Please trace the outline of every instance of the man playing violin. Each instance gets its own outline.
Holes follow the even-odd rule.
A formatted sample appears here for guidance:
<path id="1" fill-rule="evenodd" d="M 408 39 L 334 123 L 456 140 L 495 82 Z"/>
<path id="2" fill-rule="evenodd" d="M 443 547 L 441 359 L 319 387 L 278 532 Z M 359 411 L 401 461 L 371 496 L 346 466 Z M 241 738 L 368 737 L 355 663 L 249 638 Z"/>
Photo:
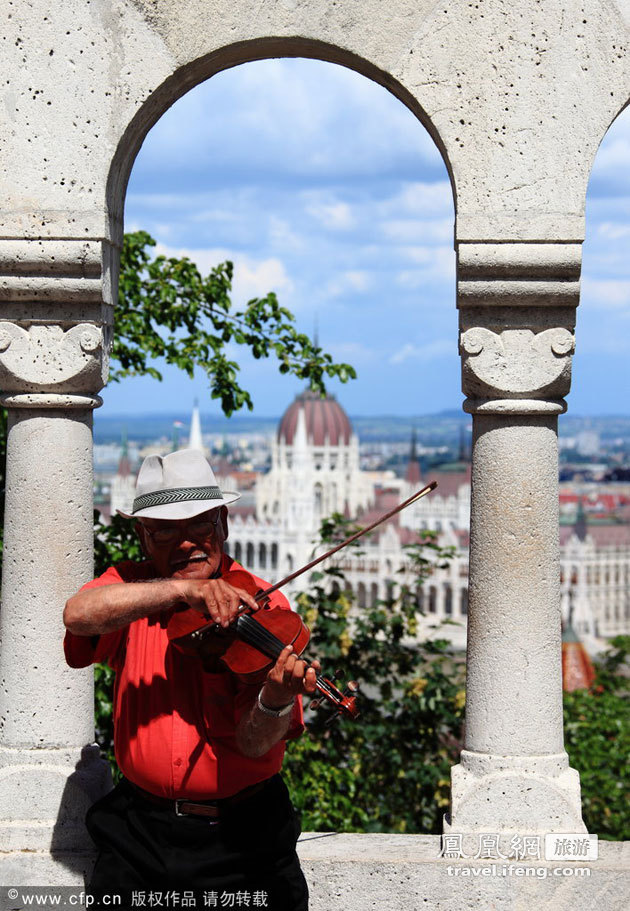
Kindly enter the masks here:
<path id="1" fill-rule="evenodd" d="M 227 506 L 240 495 L 219 489 L 212 469 L 201 452 L 186 449 L 163 457 L 149 456 L 140 469 L 132 514 L 136 527 L 146 560 L 139 563 L 128 561 L 112 567 L 69 599 L 64 612 L 66 661 L 74 668 L 104 661 L 117 672 L 114 697 L 114 742 L 117 761 L 123 777 L 113 791 L 89 809 L 86 823 L 99 851 L 89 888 L 93 895 L 152 890 L 194 892 L 198 902 L 221 905 L 221 897 L 241 893 L 241 903 L 255 901 L 276 911 L 302 911 L 308 907 L 308 892 L 295 850 L 300 827 L 280 775 L 285 741 L 303 732 L 301 695 L 315 693 L 318 662 L 308 665 L 286 646 L 260 684 L 246 683 L 215 660 L 183 653 L 168 641 L 167 626 L 173 612 L 185 605 L 227 630 L 243 608 L 259 608 L 251 592 L 268 586 L 254 576 L 249 592 L 222 577 L 239 566 L 223 551 L 228 535 Z M 277 591 L 270 596 L 270 606 L 290 610 L 286 597 Z"/>

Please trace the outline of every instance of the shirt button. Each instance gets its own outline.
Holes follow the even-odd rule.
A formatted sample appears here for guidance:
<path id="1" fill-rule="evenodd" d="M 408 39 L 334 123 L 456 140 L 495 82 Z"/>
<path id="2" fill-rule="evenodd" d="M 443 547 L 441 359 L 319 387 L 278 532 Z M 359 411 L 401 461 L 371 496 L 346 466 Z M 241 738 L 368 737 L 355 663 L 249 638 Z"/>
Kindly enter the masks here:
<path id="1" fill-rule="evenodd" d="M 181 766 L 182 762 L 182 760 L 183 759 L 179 758 L 175 760 L 174 765 L 178 767 Z"/>

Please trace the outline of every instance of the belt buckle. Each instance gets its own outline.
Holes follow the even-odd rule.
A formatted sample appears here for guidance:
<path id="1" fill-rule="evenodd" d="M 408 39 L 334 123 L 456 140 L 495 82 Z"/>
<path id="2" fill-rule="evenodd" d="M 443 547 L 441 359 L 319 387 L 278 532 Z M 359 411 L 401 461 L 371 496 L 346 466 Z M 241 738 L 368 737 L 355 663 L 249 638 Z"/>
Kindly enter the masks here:
<path id="1" fill-rule="evenodd" d="M 180 805 L 185 802 L 189 802 L 188 800 L 182 799 L 175 799 L 175 814 L 182 817 L 191 815 L 180 810 Z"/>
<path id="2" fill-rule="evenodd" d="M 180 817 L 198 816 L 198 818 L 202 818 L 210 825 L 215 825 L 219 824 L 220 819 L 187 812 L 180 809 L 181 804 L 188 803 L 193 803 L 196 801 L 191 801 L 190 798 L 181 798 L 179 799 L 175 799 L 175 814 Z"/>

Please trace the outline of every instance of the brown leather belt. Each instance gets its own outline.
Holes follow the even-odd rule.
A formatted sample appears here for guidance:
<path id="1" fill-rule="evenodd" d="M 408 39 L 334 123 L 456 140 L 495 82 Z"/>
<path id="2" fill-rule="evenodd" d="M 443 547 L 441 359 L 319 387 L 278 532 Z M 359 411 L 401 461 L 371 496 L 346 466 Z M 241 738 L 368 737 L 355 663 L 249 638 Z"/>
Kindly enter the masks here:
<path id="1" fill-rule="evenodd" d="M 211 800 L 192 800 L 187 798 L 171 799 L 152 794 L 127 780 L 135 794 L 145 801 L 173 812 L 179 816 L 186 816 L 190 815 L 206 817 L 217 822 L 229 807 L 236 805 L 248 799 L 265 788 L 269 783 L 270 779 L 257 783 L 244 789 L 229 797 Z"/>

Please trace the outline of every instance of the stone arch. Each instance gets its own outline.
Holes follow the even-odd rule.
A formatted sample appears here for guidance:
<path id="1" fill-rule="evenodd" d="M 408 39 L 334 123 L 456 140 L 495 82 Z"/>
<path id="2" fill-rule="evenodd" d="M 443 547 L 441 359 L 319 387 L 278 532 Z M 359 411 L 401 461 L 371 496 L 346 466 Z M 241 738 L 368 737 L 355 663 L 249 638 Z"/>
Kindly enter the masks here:
<path id="1" fill-rule="evenodd" d="M 570 318 L 553 328 L 546 354 L 522 342 L 501 365 L 510 368 L 509 383 L 493 369 L 503 348 L 492 321 L 481 317 L 508 296 L 514 321 L 540 330 L 528 311 L 547 304 L 576 304 L 583 194 L 597 145 L 630 96 L 630 73 L 625 59 L 630 23 L 618 0 L 594 0 L 586 24 L 581 4 L 542 4 L 515 2 L 508 11 L 498 8 L 477 16 L 466 3 L 360 4 L 350 12 L 340 4 L 262 4 L 253 16 L 244 3 L 211 5 L 215 21 L 195 29 L 201 6 L 192 0 L 159 3 L 131 0 L 116 6 L 115 15 L 95 15 L 94 4 L 60 4 L 55 11 L 60 37 L 71 24 L 77 31 L 64 45 L 81 42 L 86 53 L 63 78 L 77 109 L 95 120 L 88 133 L 83 123 L 73 133 L 62 111 L 51 117 L 37 92 L 21 115 L 22 128 L 8 131 L 6 232 L 11 274 L 3 289 L 16 309 L 44 300 L 25 314 L 50 312 L 49 347 L 54 353 L 59 321 L 67 321 L 71 294 L 79 321 L 65 335 L 69 355 L 59 373 L 44 370 L 40 344 L 27 348 L 30 357 L 5 356 L 11 393 L 4 401 L 15 411 L 9 441 L 7 514 L 12 537 L 6 539 L 2 651 L 18 669 L 29 643 L 19 605 L 40 608 L 48 626 L 37 626 L 53 642 L 60 626 L 50 591 L 71 594 L 90 574 L 91 536 L 89 426 L 85 410 L 94 407 L 104 378 L 98 347 L 106 348 L 108 311 L 116 269 L 103 219 L 102 181 L 109 168 L 107 202 L 111 239 L 120 241 L 125 187 L 134 158 L 149 128 L 183 92 L 220 70 L 266 56 L 309 56 L 348 66 L 379 82 L 406 103 L 411 86 L 434 114 L 453 157 L 459 192 L 458 227 L 460 294 L 464 388 L 476 426 L 475 477 L 479 489 L 511 493 L 531 478 L 531 448 L 538 453 L 544 481 L 555 472 L 552 420 L 569 388 Z M 560 651 L 555 592 L 546 584 L 557 568 L 557 534 L 546 521 L 557 498 L 557 483 L 538 489 L 530 510 L 516 510 L 507 495 L 505 515 L 486 512 L 482 496 L 472 506 L 470 595 L 471 617 L 483 619 L 485 639 L 476 634 L 481 623 L 471 623 L 465 754 L 453 771 L 452 832 L 478 828 L 492 805 L 491 831 L 511 831 L 522 810 L 523 769 L 532 755 L 548 759 L 536 765 L 536 797 L 529 806 L 532 831 L 580 831 L 576 773 L 571 784 L 562 743 L 558 688 Z M 66 677 L 54 690 L 56 711 L 33 711 L 28 688 L 14 685 L 5 703 L 4 743 L 59 744 L 58 716 L 65 714 L 65 750 L 47 750 L 47 761 L 66 771 L 77 744 L 92 742 L 91 701 L 82 694 L 83 679 Z M 54 87 L 60 53 L 48 58 L 48 32 L 40 27 L 23 43 L 16 67 L 30 80 L 29 64 Z M 47 547 L 53 533 L 58 548 L 71 547 L 75 559 L 53 562 L 38 574 L 24 574 L 14 555 Z M 22 807 L 38 806 L 43 822 L 54 817 L 61 797 L 41 781 L 23 789 Z M 55 507 L 34 523 L 23 522 L 26 488 L 42 500 L 55 488 Z M 48 825 L 26 829 L 19 851 L 45 855 L 50 841 Z M 59 655 L 42 651 L 29 680 L 55 680 Z M 60 166 L 77 169 L 90 160 L 75 189 L 53 190 Z M 60 824 L 65 843 L 85 850 L 85 834 L 75 828 L 75 808 Z M 518 560 L 497 560 L 497 550 L 537 532 L 538 548 L 515 550 Z M 57 471 L 54 428 L 62 422 L 68 458 L 65 477 Z M 543 22 L 550 41 L 543 54 L 532 45 Z M 35 18 L 14 17 L 5 30 L 28 28 Z M 46 130 L 34 118 L 25 131 L 35 104 L 45 113 Z M 178 23 L 179 46 L 163 25 L 170 17 Z M 29 11 L 49 14 L 51 4 L 32 0 Z M 543 57 L 533 92 L 532 57 Z M 436 129 L 418 113 L 446 159 Z M 30 871 L 24 882 L 50 881 Z M 50 148 L 57 153 L 49 167 L 42 167 Z M 215 25 L 219 47 L 208 53 Z M 549 364 L 565 371 L 549 380 Z M 227 45 L 231 34 L 250 39 Z M 525 572 L 532 581 L 527 592 L 521 583 Z M 105 320 L 102 340 L 93 326 Z M 521 376 L 532 380 L 525 390 L 517 383 Z M 532 114 L 540 115 L 539 128 L 532 129 Z M 260 29 L 280 38 L 255 37 Z M 559 824 L 557 807 L 568 808 Z M 299 29 L 304 38 L 285 37 Z M 33 405 L 49 410 L 45 419 Z"/>
<path id="2" fill-rule="evenodd" d="M 455 177 L 445 143 L 427 112 L 404 84 L 367 59 L 346 49 L 323 41 L 288 36 L 257 38 L 225 46 L 182 65 L 163 81 L 144 101 L 120 134 L 107 177 L 106 198 L 112 240 L 119 245 L 122 241 L 124 204 L 127 185 L 135 159 L 149 131 L 172 105 L 192 88 L 222 71 L 242 64 L 275 57 L 303 57 L 344 66 L 357 72 L 387 89 L 412 112 L 429 133 L 440 152 L 448 173 L 456 207 Z"/>

